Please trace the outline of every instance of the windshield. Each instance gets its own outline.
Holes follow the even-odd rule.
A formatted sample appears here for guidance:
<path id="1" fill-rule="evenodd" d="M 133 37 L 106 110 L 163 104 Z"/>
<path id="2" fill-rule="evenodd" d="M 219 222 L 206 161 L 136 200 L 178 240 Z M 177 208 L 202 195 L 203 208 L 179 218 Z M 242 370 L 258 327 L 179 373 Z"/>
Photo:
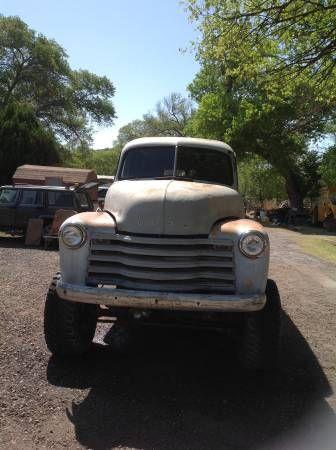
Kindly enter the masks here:
<path id="1" fill-rule="evenodd" d="M 219 150 L 199 147 L 181 146 L 176 148 L 172 146 L 154 146 L 152 147 L 134 148 L 127 151 L 124 156 L 119 171 L 119 179 L 143 179 L 174 178 L 208 182 L 233 186 L 233 170 L 231 156 Z"/>
<path id="2" fill-rule="evenodd" d="M 166 177 L 172 177 L 174 169 L 175 147 L 171 146 L 159 146 L 157 147 L 148 147 L 132 149 L 129 150 L 125 153 L 120 170 L 119 179 L 153 178 Z"/>
<path id="3" fill-rule="evenodd" d="M 233 185 L 233 175 L 232 164 L 230 156 L 223 152 L 208 148 L 190 147 L 178 147 L 177 160 L 175 175 L 178 178 L 185 178 L 218 184 Z"/>

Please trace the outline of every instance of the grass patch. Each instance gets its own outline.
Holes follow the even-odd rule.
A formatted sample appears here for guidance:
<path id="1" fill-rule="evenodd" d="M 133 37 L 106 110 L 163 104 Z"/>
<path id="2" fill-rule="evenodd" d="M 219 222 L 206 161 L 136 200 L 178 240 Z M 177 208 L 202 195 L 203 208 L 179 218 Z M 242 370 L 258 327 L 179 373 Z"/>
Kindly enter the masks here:
<path id="1" fill-rule="evenodd" d="M 297 241 L 301 248 L 304 252 L 318 257 L 326 261 L 336 263 L 336 236 L 334 233 L 330 234 L 324 233 L 323 232 L 319 233 L 310 234 L 306 231 L 302 234 L 297 235 Z"/>

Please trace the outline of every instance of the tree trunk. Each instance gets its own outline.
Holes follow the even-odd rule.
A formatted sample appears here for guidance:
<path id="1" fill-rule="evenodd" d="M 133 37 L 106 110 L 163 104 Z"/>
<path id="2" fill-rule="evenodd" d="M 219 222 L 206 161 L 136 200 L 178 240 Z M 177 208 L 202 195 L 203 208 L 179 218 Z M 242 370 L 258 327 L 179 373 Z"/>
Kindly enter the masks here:
<path id="1" fill-rule="evenodd" d="M 303 207 L 303 197 L 299 187 L 300 185 L 299 176 L 295 175 L 296 174 L 289 172 L 291 173 L 286 174 L 285 181 L 286 179 L 286 189 L 291 207 L 293 208 L 302 209 Z"/>

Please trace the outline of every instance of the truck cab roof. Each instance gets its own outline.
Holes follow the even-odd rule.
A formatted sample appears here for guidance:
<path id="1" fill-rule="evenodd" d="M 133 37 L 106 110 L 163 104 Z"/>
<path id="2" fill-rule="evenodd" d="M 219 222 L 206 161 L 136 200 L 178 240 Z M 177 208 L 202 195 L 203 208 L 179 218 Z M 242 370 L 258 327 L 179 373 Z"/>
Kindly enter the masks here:
<path id="1" fill-rule="evenodd" d="M 211 140 L 198 138 L 182 137 L 147 137 L 135 139 L 126 144 L 121 153 L 131 148 L 141 147 L 146 146 L 188 146 L 205 148 L 213 148 L 228 153 L 234 153 L 233 149 L 227 144 L 217 140 Z"/>

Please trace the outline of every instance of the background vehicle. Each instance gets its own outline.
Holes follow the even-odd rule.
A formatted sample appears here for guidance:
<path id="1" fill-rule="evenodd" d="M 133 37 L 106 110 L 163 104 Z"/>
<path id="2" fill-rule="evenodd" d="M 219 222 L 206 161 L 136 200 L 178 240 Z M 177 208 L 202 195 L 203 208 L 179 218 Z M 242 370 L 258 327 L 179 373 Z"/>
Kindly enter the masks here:
<path id="1" fill-rule="evenodd" d="M 103 209 L 107 192 L 109 188 L 112 184 L 113 184 L 115 176 L 103 175 L 97 175 L 98 183 L 98 203 L 99 207 Z"/>
<path id="2" fill-rule="evenodd" d="M 336 231 L 336 187 L 322 186 L 319 192 L 320 196 L 313 201 L 312 206 L 312 221 L 314 225 L 322 224 L 325 229 L 329 231 Z"/>
<path id="3" fill-rule="evenodd" d="M 104 205 L 107 192 L 110 186 L 111 185 L 101 185 L 99 186 L 98 187 L 98 204 L 100 208 L 104 208 Z"/>
<path id="4" fill-rule="evenodd" d="M 60 230 L 60 273 L 54 279 L 47 294 L 45 310 L 45 338 L 51 352 L 60 355 L 83 353 L 89 348 L 101 310 L 98 305 L 108 306 L 103 312 L 117 318 L 112 330 L 114 346 L 118 346 L 136 325 L 162 323 L 173 325 L 186 324 L 199 327 L 234 328 L 239 338 L 238 354 L 244 365 L 252 369 L 273 365 L 277 354 L 280 329 L 280 300 L 276 284 L 268 279 L 269 243 L 267 233 L 260 223 L 245 219 L 243 201 L 237 190 L 237 176 L 235 154 L 229 146 L 217 141 L 186 138 L 143 138 L 129 142 L 122 151 L 115 181 L 107 193 L 104 212 L 78 214 L 66 220 Z"/>
<path id="5" fill-rule="evenodd" d="M 29 219 L 40 218 L 44 220 L 44 227 L 50 226 L 56 211 L 63 209 L 67 209 L 80 212 L 87 211 L 93 211 L 93 203 L 85 188 L 70 188 L 51 186 L 41 186 L 18 185 L 14 186 L 2 186 L 0 189 L 0 230 L 15 233 L 25 232 Z"/>
<path id="6" fill-rule="evenodd" d="M 25 164 L 17 168 L 12 178 L 13 184 L 18 185 L 59 186 L 70 188 L 74 186 L 87 186 L 86 189 L 93 203 L 97 201 L 97 186 L 98 184 L 97 175 L 95 171 L 91 169 L 81 169 L 65 167 L 34 165 Z"/>

